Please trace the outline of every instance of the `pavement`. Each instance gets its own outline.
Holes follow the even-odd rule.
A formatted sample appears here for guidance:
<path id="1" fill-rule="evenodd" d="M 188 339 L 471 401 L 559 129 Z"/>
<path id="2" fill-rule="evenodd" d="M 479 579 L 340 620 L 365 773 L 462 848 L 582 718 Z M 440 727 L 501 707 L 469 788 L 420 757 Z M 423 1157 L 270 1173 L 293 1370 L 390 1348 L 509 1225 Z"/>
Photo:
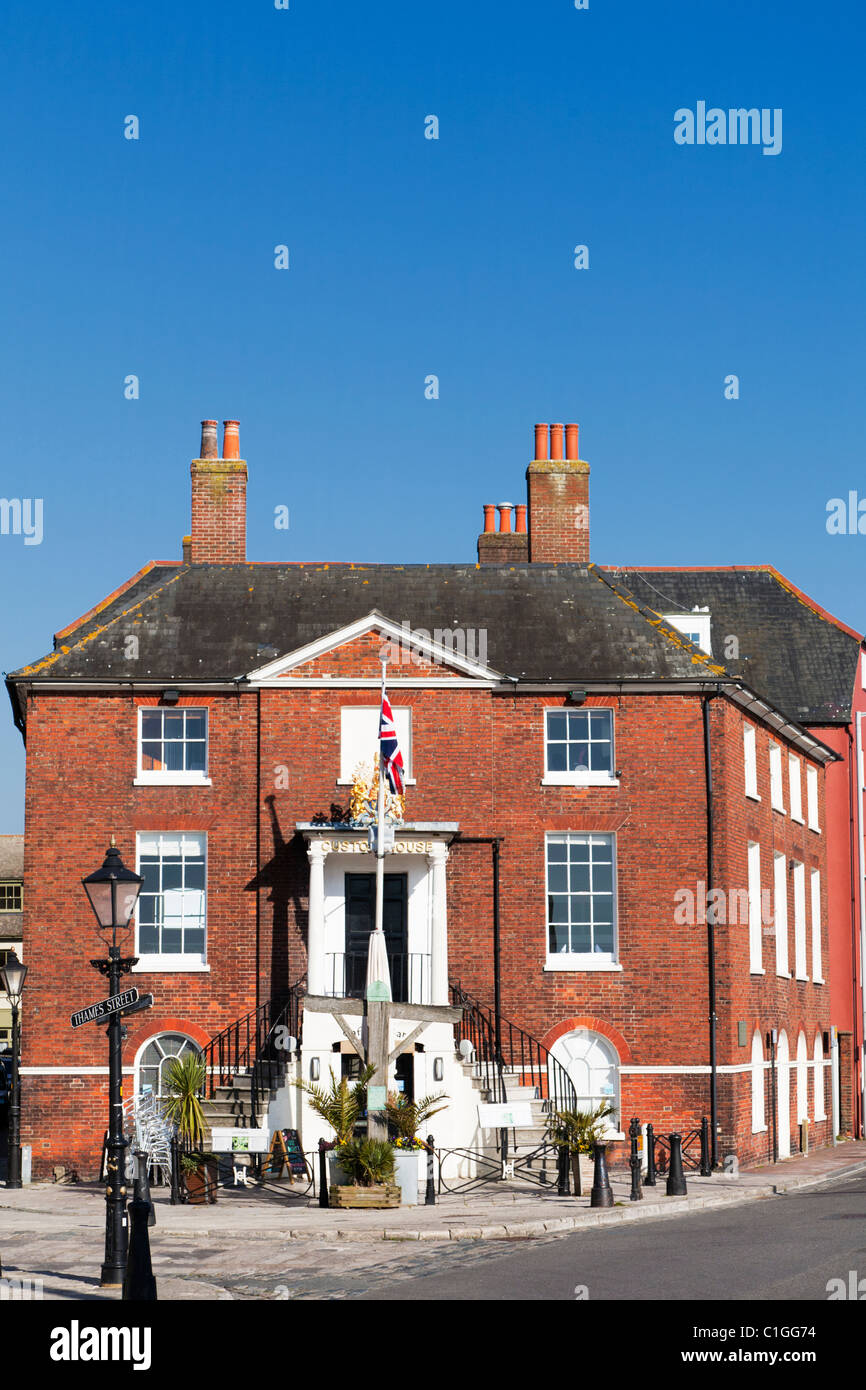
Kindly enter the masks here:
<path id="1" fill-rule="evenodd" d="M 572 1232 L 622 1228 L 625 1223 L 660 1221 L 765 1200 L 866 1173 L 866 1141 L 850 1141 L 764 1167 L 703 1178 L 687 1172 L 688 1196 L 666 1197 L 664 1177 L 637 1202 L 629 1201 L 630 1184 L 613 1174 L 614 1207 L 592 1210 L 589 1195 L 558 1197 L 554 1190 L 507 1182 L 490 1183 L 465 1193 L 440 1194 L 435 1206 L 404 1207 L 385 1211 L 326 1210 L 286 1181 L 270 1180 L 265 1188 L 221 1188 L 215 1205 L 172 1207 L 162 1189 L 153 1189 L 157 1221 L 149 1236 L 161 1298 L 305 1297 L 303 1276 L 325 1283 L 330 1291 L 309 1296 L 339 1297 L 339 1271 L 406 1266 L 410 1247 L 417 1251 L 419 1269 L 435 1250 L 440 1265 L 450 1263 L 449 1248 L 464 1267 L 472 1249 L 493 1251 L 518 1240 L 549 1241 Z M 99 1289 L 97 1278 L 105 1219 L 104 1191 L 98 1184 L 62 1185 L 41 1182 L 15 1192 L 0 1188 L 0 1255 L 4 1275 L 29 1273 L 44 1280 L 44 1298 L 117 1298 L 117 1292 Z M 338 1266 L 334 1266 L 334 1244 L 344 1247 Z"/>

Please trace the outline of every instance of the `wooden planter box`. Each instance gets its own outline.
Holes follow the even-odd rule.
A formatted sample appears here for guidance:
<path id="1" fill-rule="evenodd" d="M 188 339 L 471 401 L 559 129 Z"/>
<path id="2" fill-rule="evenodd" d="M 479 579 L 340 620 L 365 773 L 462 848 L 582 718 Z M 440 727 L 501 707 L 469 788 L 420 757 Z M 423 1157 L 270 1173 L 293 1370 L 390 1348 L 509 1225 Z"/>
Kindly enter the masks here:
<path id="1" fill-rule="evenodd" d="M 366 1187 L 349 1184 L 329 1187 L 329 1203 L 331 1207 L 361 1209 L 379 1209 L 400 1207 L 401 1201 L 401 1188 L 396 1184 L 391 1183 Z"/>
<path id="2" fill-rule="evenodd" d="M 218 1167 L 216 1162 L 212 1161 L 199 1165 L 195 1171 L 186 1173 L 183 1176 L 189 1202 L 196 1205 L 209 1203 L 213 1204 L 217 1201 L 218 1175 Z"/>

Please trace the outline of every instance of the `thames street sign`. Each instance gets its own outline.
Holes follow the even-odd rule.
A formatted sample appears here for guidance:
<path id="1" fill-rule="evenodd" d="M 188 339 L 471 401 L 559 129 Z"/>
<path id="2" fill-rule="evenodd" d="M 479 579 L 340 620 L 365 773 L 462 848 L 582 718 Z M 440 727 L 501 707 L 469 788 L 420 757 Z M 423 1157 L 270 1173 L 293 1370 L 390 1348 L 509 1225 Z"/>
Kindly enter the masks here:
<path id="1" fill-rule="evenodd" d="M 91 1022 L 98 1022 L 137 1003 L 139 999 L 138 990 L 133 988 L 122 992 L 78 1011 L 71 1016 L 71 1027 L 76 1028 Z"/>

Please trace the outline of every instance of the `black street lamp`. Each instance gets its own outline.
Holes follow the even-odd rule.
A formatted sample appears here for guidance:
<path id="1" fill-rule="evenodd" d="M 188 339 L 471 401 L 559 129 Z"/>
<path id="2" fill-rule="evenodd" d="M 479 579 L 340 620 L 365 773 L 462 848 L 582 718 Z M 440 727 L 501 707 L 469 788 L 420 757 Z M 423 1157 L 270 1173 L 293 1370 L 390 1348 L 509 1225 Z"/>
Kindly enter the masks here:
<path id="1" fill-rule="evenodd" d="M 109 1050 L 109 1129 L 107 1163 L 105 1259 L 101 1271 L 101 1286 L 106 1287 L 122 1286 L 127 1264 L 128 1234 L 126 1222 L 126 1140 L 123 1133 L 122 1063 L 122 1024 L 120 1012 L 112 1012 L 108 1026 Z M 89 963 L 102 974 L 108 976 L 110 996 L 120 994 L 120 974 L 129 972 L 138 958 L 121 958 L 116 932 L 128 930 L 143 881 L 142 877 L 125 867 L 113 837 L 102 867 L 85 878 L 82 882 L 101 930 L 111 930 L 112 936 L 107 960 L 95 959 Z"/>
<path id="2" fill-rule="evenodd" d="M 20 1053 L 19 1007 L 28 967 L 20 962 L 13 951 L 7 959 L 6 965 L 0 969 L 0 984 L 10 1000 L 12 1015 L 12 1066 L 6 1188 L 20 1189 L 22 1185 L 21 1173 L 20 1122 L 20 1090 L 19 1075 Z"/>

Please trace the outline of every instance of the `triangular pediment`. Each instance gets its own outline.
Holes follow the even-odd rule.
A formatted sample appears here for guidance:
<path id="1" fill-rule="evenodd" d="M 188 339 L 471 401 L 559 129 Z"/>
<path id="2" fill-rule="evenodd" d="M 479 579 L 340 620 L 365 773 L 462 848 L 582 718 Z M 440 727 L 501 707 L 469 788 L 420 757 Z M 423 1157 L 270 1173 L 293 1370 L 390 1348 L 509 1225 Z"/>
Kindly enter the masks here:
<path id="1" fill-rule="evenodd" d="M 246 675 L 251 686 L 303 684 L 377 685 L 381 682 L 383 661 L 387 663 L 388 686 L 440 684 L 500 684 L 503 676 L 486 664 L 486 631 L 456 628 L 431 630 L 411 627 L 408 621 L 398 624 L 375 611 L 275 659 Z"/>

